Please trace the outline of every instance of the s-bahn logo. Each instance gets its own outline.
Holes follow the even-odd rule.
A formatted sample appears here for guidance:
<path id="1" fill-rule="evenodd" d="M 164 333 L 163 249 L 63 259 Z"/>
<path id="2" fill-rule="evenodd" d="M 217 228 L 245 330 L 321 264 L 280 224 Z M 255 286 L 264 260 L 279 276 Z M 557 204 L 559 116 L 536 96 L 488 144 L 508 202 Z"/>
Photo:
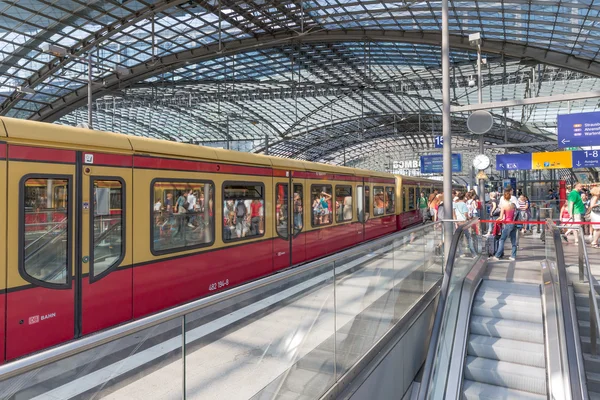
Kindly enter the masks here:
<path id="1" fill-rule="evenodd" d="M 29 325 L 35 324 L 41 321 L 56 317 L 56 313 L 48 313 L 50 314 L 42 315 L 41 317 L 38 315 L 29 317 Z"/>

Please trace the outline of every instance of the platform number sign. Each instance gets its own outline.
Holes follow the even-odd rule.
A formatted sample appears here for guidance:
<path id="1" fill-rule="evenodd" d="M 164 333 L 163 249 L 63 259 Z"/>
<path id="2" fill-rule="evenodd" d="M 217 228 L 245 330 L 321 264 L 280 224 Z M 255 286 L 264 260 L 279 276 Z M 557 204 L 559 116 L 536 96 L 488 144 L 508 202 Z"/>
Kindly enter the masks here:
<path id="1" fill-rule="evenodd" d="M 436 136 L 434 140 L 434 148 L 443 148 L 443 136 Z"/>

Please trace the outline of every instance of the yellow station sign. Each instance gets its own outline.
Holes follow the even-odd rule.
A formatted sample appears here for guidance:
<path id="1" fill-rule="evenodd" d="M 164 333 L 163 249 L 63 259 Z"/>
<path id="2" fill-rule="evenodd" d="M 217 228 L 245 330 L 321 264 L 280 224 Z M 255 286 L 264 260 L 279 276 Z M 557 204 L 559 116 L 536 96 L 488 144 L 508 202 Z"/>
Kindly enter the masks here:
<path id="1" fill-rule="evenodd" d="M 557 152 L 546 152 L 532 153 L 532 169 L 551 169 L 568 168 L 572 168 L 572 151 L 559 151 Z"/>

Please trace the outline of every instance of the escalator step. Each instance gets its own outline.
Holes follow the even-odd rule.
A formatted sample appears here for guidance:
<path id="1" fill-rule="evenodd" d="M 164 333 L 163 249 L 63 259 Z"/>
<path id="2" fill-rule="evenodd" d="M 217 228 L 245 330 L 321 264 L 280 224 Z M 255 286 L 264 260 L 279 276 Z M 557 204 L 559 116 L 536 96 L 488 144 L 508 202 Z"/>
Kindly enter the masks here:
<path id="1" fill-rule="evenodd" d="M 542 310 L 540 304 L 532 305 L 532 307 L 524 307 L 519 305 L 503 304 L 493 301 L 487 301 L 483 302 L 479 301 L 473 301 L 472 315 L 498 318 L 537 323 L 541 324 L 543 322 L 542 315 Z"/>
<path id="2" fill-rule="evenodd" d="M 471 334 L 469 340 L 467 349 L 468 355 L 502 361 L 542 368 L 545 368 L 545 358 L 544 345 L 542 344 L 512 340 L 503 338 L 498 338 Z"/>
<path id="3" fill-rule="evenodd" d="M 467 356 L 465 366 L 465 371 L 464 375 L 465 379 L 497 386 L 545 395 L 546 393 L 546 369 L 501 361 L 478 357 Z"/>
<path id="4" fill-rule="evenodd" d="M 523 341 L 544 344 L 543 326 L 541 324 L 488 317 L 477 316 L 473 315 L 470 321 L 470 333 L 474 334 L 507 339 Z"/>
<path id="5" fill-rule="evenodd" d="M 465 380 L 463 384 L 463 394 L 462 398 L 466 400 L 482 399 L 483 400 L 515 400 L 519 399 L 526 400 L 546 400 L 546 396 L 523 391 L 506 388 L 468 380 Z"/>

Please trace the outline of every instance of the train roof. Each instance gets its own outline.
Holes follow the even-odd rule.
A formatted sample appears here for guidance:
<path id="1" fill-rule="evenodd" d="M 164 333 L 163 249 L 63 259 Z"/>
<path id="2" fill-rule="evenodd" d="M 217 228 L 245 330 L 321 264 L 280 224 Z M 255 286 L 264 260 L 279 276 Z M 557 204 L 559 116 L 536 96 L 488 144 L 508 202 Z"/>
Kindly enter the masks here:
<path id="1" fill-rule="evenodd" d="M 339 174 L 393 178 L 392 174 L 320 163 L 255 154 L 169 141 L 75 127 L 4 117 L 0 117 L 0 137 L 7 137 L 24 144 L 31 144 L 43 142 L 52 147 L 66 147 L 65 142 L 70 147 L 117 153 L 158 155 L 188 158 L 199 158 L 237 164 L 247 164 L 293 170 L 315 171 Z"/>

